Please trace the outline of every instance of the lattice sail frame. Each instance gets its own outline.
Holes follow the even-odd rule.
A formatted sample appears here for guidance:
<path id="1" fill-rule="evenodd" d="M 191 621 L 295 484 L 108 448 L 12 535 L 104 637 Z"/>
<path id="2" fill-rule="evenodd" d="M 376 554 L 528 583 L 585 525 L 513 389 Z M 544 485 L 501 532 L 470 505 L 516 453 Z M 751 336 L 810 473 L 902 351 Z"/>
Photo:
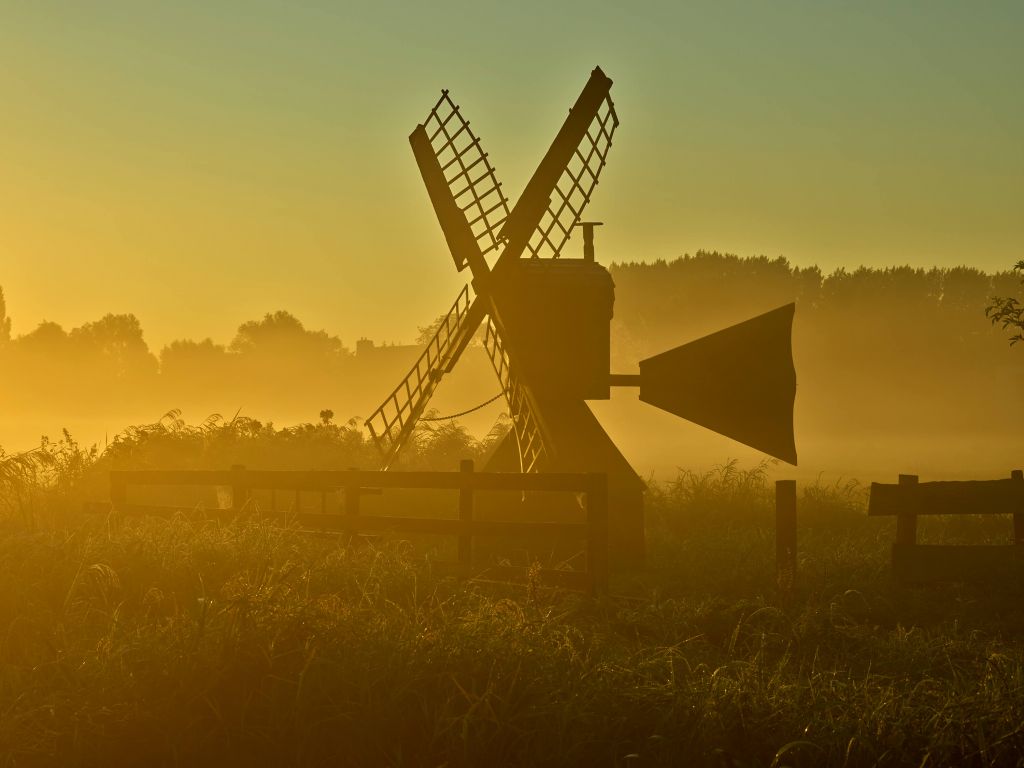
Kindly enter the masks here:
<path id="1" fill-rule="evenodd" d="M 557 182 L 551 201 L 529 241 L 526 251 L 534 258 L 558 258 L 571 235 L 574 226 L 580 221 L 584 209 L 589 202 L 606 162 L 612 143 L 612 137 L 619 123 L 613 102 L 609 94 L 605 99 L 591 123 L 583 140 Z"/>
<path id="2" fill-rule="evenodd" d="M 469 286 L 465 286 L 408 374 L 365 422 L 375 443 L 385 458 L 384 467 L 388 467 L 412 433 L 416 423 L 449 363 L 452 355 L 459 347 L 464 334 L 471 331 L 468 327 L 471 303 Z"/>
<path id="3" fill-rule="evenodd" d="M 446 88 L 423 124 L 430 143 L 455 202 L 465 216 L 482 254 L 501 248 L 502 243 L 497 237 L 510 212 L 509 204 L 487 153 L 483 151 L 479 139 L 472 130 Z"/>
<path id="4" fill-rule="evenodd" d="M 488 317 L 484 341 L 486 351 L 504 392 L 509 409 L 513 432 L 517 444 L 522 472 L 536 472 L 542 470 L 548 458 L 539 422 L 524 388 L 510 365 L 510 359 L 492 318 Z"/>

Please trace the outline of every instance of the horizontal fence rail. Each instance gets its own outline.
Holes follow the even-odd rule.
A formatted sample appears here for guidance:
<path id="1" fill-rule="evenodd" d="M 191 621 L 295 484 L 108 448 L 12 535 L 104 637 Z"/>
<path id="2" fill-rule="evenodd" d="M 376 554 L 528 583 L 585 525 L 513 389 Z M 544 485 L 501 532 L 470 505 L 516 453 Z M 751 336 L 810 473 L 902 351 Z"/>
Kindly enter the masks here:
<path id="1" fill-rule="evenodd" d="M 896 538 L 892 552 L 893 574 L 899 580 L 909 582 L 953 581 L 974 580 L 997 577 L 1019 578 L 1024 575 L 1024 470 L 1013 470 L 1010 478 L 984 481 L 943 481 L 920 483 L 917 475 L 900 475 L 898 484 L 871 483 L 868 516 L 895 516 L 897 521 Z M 1013 515 L 1014 542 L 1007 545 L 925 545 L 917 543 L 917 518 L 922 515 L 968 515 Z"/>
<path id="2" fill-rule="evenodd" d="M 106 508 L 125 514 L 170 515 L 184 510 L 182 505 L 129 504 L 127 488 L 142 486 L 179 486 L 231 488 L 231 506 L 201 508 L 205 516 L 227 521 L 248 513 L 295 522 L 315 532 L 366 534 L 394 532 L 457 536 L 458 540 L 458 562 L 433 564 L 438 572 L 506 580 L 524 577 L 528 569 L 509 566 L 487 566 L 474 562 L 473 538 L 483 536 L 543 538 L 546 542 L 585 542 L 587 571 L 540 569 L 539 576 L 549 583 L 600 592 L 608 590 L 608 482 L 605 473 L 506 473 L 476 472 L 472 461 L 466 460 L 457 472 L 419 472 L 344 470 L 308 471 L 250 470 L 238 465 L 228 470 L 115 470 L 110 472 L 110 505 L 89 505 L 93 511 Z M 475 514 L 475 497 L 479 492 L 568 492 L 582 495 L 586 514 L 585 522 L 544 522 L 478 519 Z M 381 494 L 384 489 L 458 490 L 458 518 L 420 518 L 361 514 L 361 496 Z M 276 511 L 276 494 L 270 511 L 254 509 L 252 491 L 293 491 L 296 509 L 285 512 Z M 320 512 L 299 511 L 299 493 L 320 493 Z M 329 494 L 342 493 L 341 512 L 330 511 Z"/>

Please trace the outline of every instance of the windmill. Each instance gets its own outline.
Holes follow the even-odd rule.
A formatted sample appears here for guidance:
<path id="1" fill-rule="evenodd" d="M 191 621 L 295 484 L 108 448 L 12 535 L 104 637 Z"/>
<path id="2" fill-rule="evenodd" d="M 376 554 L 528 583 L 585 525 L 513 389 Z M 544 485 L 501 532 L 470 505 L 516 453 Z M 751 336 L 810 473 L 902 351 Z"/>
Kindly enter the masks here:
<path id="1" fill-rule="evenodd" d="M 472 282 L 462 289 L 410 372 L 365 422 L 388 468 L 406 445 L 443 375 L 452 371 L 482 323 L 486 323 L 484 345 L 507 401 L 512 427 L 485 467 L 497 471 L 601 471 L 609 474 L 611 536 L 618 554 L 629 559 L 643 553 L 643 483 L 604 431 L 584 401 L 609 398 L 612 386 L 639 387 L 640 399 L 793 464 L 797 463 L 792 421 L 796 384 L 790 343 L 793 303 L 640 362 L 638 375 L 610 373 L 610 329 L 615 289 L 608 271 L 594 260 L 594 223 L 581 220 L 596 187 L 619 123 L 610 94 L 612 81 L 596 67 L 516 204 L 511 207 L 486 151 L 446 89 L 423 122 L 409 136 L 414 155 L 457 270 L 471 269 Z M 584 231 L 584 258 L 559 258 L 577 225 Z"/>

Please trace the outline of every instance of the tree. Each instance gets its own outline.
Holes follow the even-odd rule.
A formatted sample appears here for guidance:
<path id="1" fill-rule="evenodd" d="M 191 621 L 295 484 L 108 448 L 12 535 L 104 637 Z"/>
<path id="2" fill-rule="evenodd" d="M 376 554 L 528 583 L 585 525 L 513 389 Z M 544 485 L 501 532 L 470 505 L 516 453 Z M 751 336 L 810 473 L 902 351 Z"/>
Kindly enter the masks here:
<path id="1" fill-rule="evenodd" d="M 144 340 L 140 321 L 132 314 L 107 314 L 99 320 L 85 324 L 70 331 L 69 338 L 77 351 L 86 361 L 98 363 L 108 372 L 118 377 L 155 373 L 157 368 L 157 361 Z"/>
<path id="2" fill-rule="evenodd" d="M 308 331 L 299 320 L 287 311 L 278 311 L 272 314 L 267 313 L 262 320 L 242 323 L 228 349 L 232 352 L 244 355 L 274 358 L 279 357 L 305 357 L 311 361 L 319 357 L 337 358 L 345 355 L 346 351 L 338 337 L 328 335 L 325 331 Z"/>
<path id="3" fill-rule="evenodd" d="M 985 308 L 985 313 L 993 325 L 1000 325 L 1002 329 L 1011 331 L 1010 344 L 1012 345 L 1024 340 L 1024 305 L 1018 299 L 1011 297 L 993 297 L 990 304 Z M 1014 265 L 1014 271 L 1024 274 L 1024 259 Z M 1020 281 L 1024 286 L 1024 277 Z"/>
<path id="4" fill-rule="evenodd" d="M 160 351 L 160 370 L 162 375 L 199 376 L 221 373 L 228 358 L 225 346 L 214 343 L 209 337 L 199 342 L 189 339 L 173 341 Z"/>
<path id="5" fill-rule="evenodd" d="M 0 287 L 0 347 L 4 346 L 11 341 L 11 321 L 6 312 L 6 304 L 2 287 Z"/>
<path id="6" fill-rule="evenodd" d="M 49 321 L 43 321 L 32 331 L 15 339 L 13 343 L 19 348 L 24 350 L 30 354 L 37 353 L 47 355 L 56 355 L 64 352 L 69 336 L 59 324 Z"/>

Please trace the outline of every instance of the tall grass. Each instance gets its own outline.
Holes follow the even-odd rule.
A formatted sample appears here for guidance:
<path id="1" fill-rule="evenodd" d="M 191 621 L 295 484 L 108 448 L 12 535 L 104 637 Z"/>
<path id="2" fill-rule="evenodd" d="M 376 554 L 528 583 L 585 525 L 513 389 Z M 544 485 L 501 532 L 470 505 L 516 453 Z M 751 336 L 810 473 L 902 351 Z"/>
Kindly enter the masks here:
<path id="1" fill-rule="evenodd" d="M 649 503 L 649 563 L 645 572 L 618 575 L 611 596 L 597 600 L 536 585 L 526 589 L 444 579 L 431 569 L 431 553 L 400 538 L 360 544 L 312 538 L 253 520 L 224 525 L 185 519 L 81 519 L 66 509 L 67 524 L 28 525 L 19 517 L 7 517 L 0 544 L 0 765 L 352 765 L 621 765 L 625 766 L 1016 765 L 1024 751 L 1024 617 L 1017 589 L 988 590 L 960 585 L 904 590 L 888 580 L 889 525 L 863 516 L 864 491 L 854 483 L 805 487 L 800 498 L 800 567 L 795 595 L 778 595 L 773 583 L 772 492 L 765 465 L 744 469 L 733 462 L 707 474 L 681 472 L 676 480 L 653 489 Z"/>

